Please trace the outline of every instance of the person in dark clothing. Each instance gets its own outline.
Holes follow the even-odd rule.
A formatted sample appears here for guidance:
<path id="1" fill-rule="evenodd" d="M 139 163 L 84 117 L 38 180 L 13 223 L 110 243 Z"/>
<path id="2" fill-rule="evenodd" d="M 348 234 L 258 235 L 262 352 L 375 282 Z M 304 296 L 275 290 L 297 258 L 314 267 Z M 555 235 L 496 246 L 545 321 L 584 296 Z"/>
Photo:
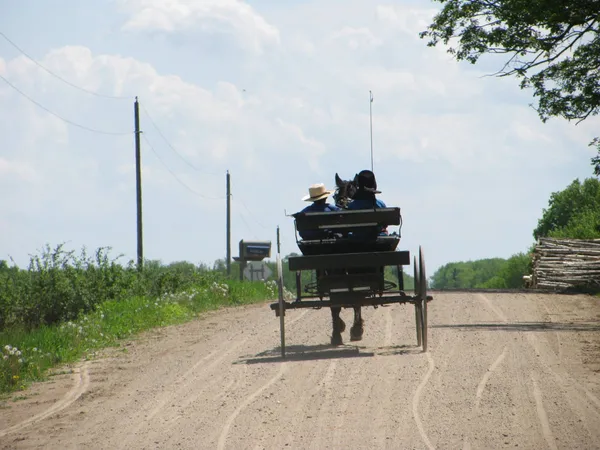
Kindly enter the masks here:
<path id="1" fill-rule="evenodd" d="M 369 170 L 363 170 L 357 176 L 358 189 L 352 200 L 348 205 L 348 209 L 360 209 L 381 208 L 385 208 L 386 204 L 381 200 L 376 198 L 376 195 L 382 192 L 377 190 L 377 184 L 374 173 Z"/>
<path id="2" fill-rule="evenodd" d="M 301 213 L 310 212 L 318 212 L 337 211 L 341 210 L 340 208 L 327 202 L 327 199 L 334 191 L 326 189 L 324 184 L 320 183 L 321 184 L 315 184 L 309 187 L 309 195 L 306 196 L 301 200 L 313 202 L 311 204 L 300 211 Z M 319 231 L 314 231 L 306 231 L 300 232 L 301 238 L 309 240 L 326 238 L 328 234 L 327 230 Z"/>
<path id="3" fill-rule="evenodd" d="M 382 193 L 377 188 L 377 184 L 375 176 L 373 172 L 369 170 L 363 170 L 357 176 L 358 189 L 352 200 L 348 205 L 348 209 L 352 210 L 386 208 L 386 204 L 381 200 L 376 198 L 376 194 Z M 364 237 L 368 235 L 367 230 L 364 232 L 359 233 L 357 232 L 353 233 L 355 237 Z M 379 229 L 379 235 L 388 235 L 387 229 Z"/>

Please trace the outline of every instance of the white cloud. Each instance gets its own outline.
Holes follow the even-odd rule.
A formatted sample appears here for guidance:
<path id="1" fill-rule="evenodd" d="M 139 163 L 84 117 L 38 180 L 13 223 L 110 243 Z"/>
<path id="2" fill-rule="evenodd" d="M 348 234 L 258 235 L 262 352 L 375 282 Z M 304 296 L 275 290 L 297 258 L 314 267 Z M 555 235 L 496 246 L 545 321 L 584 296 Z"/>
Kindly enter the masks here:
<path id="1" fill-rule="evenodd" d="M 37 174 L 35 169 L 29 164 L 16 161 L 9 161 L 0 157 L 0 174 L 4 177 L 9 177 L 13 176 L 16 177 L 17 181 L 34 182 L 38 180 Z"/>
<path id="2" fill-rule="evenodd" d="M 168 171 L 142 138 L 144 217 L 146 256 L 166 260 L 211 261 L 224 255 L 225 200 L 208 200 L 183 187 L 179 180 L 205 197 L 224 197 L 225 171 L 230 169 L 234 196 L 233 243 L 245 236 L 273 239 L 276 225 L 281 225 L 284 254 L 296 250 L 292 221 L 282 215 L 305 206 L 300 200 L 311 183 L 322 181 L 331 186 L 336 172 L 347 179 L 370 164 L 368 90 L 373 90 L 375 169 L 385 202 L 403 207 L 404 222 L 402 247 L 413 251 L 424 244 L 430 270 L 452 259 L 507 255 L 524 249 L 531 241 L 531 232 L 550 192 L 563 188 L 574 178 L 591 174 L 587 144 L 597 130 L 597 122 L 577 127 L 557 120 L 544 126 L 529 107 L 529 93 L 519 91 L 516 81 L 481 78 L 477 68 L 454 63 L 441 50 L 431 49 L 415 35 L 431 15 L 428 2 L 406 8 L 392 3 L 387 10 L 366 2 L 349 0 L 342 9 L 328 0 L 261 9 L 261 3 L 205 2 L 118 0 L 128 13 L 127 29 L 177 33 L 182 42 L 196 43 L 196 31 L 223 30 L 263 53 L 241 56 L 234 48 L 217 45 L 197 56 L 194 46 L 180 46 L 168 41 L 161 46 L 130 33 L 115 33 L 113 46 L 72 35 L 69 46 L 45 49 L 41 63 L 75 84 L 102 94 L 128 96 L 129 100 L 113 100 L 90 96 L 60 82 L 23 57 L 0 60 L 0 72 L 24 92 L 63 117 L 100 130 L 130 132 L 124 136 L 106 136 L 77 129 L 43 111 L 0 82 L 0 132 L 4 138 L 0 154 L 0 205 L 10 221 L 5 227 L 19 232 L 0 236 L 0 246 L 5 254 L 25 255 L 47 242 L 73 241 L 74 245 L 110 245 L 132 258 L 135 253 L 135 196 L 133 120 L 133 96 L 140 96 L 142 133 L 174 175 Z M 151 124 L 145 108 L 172 145 L 197 171 L 175 154 Z"/>
<path id="3" fill-rule="evenodd" d="M 344 41 L 351 50 L 355 50 L 359 48 L 369 48 L 378 46 L 382 44 L 381 39 L 377 38 L 368 28 L 364 27 L 356 28 L 347 26 L 333 33 L 331 37 L 334 40 L 339 40 Z"/>
<path id="4" fill-rule="evenodd" d="M 124 26 L 125 30 L 141 31 L 146 30 L 157 30 L 169 33 L 199 30 L 211 34 L 231 34 L 235 35 L 239 43 L 245 48 L 261 52 L 265 45 L 279 44 L 279 31 L 276 27 L 269 23 L 248 4 L 238 0 L 197 0 L 193 2 L 181 0 L 121 0 L 120 2 L 124 9 L 129 12 L 131 16 Z"/>
<path id="5" fill-rule="evenodd" d="M 427 8 L 418 8 L 405 6 L 391 5 L 378 5 L 376 8 L 376 14 L 377 18 L 382 25 L 407 34 L 418 40 L 418 33 L 425 30 L 432 20 L 432 19 L 439 9 Z"/>

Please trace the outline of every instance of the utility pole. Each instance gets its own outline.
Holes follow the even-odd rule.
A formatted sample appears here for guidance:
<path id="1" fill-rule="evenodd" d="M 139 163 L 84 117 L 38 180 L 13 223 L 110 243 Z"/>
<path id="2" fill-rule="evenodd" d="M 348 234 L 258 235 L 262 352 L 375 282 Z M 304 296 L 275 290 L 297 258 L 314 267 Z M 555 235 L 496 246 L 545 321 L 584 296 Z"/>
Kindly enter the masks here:
<path id="1" fill-rule="evenodd" d="M 226 183 L 227 213 L 226 225 L 227 241 L 227 256 L 226 254 L 227 274 L 229 278 L 231 275 L 231 200 L 230 179 L 230 175 L 228 170 L 226 176 Z"/>
<path id="2" fill-rule="evenodd" d="M 371 171 L 373 171 L 373 141 L 372 120 L 372 108 L 373 98 L 372 91 L 369 91 L 370 95 L 370 133 L 371 153 Z"/>
<path id="3" fill-rule="evenodd" d="M 139 105 L 137 96 L 136 95 L 134 105 L 135 137 L 136 178 L 136 193 L 137 215 L 137 262 L 138 270 L 141 270 L 143 266 L 143 244 L 142 211 L 142 196 L 141 173 L 141 159 L 140 136 Z"/>
<path id="4" fill-rule="evenodd" d="M 277 229 L 277 252 L 279 255 L 280 251 L 280 229 L 278 224 Z"/>

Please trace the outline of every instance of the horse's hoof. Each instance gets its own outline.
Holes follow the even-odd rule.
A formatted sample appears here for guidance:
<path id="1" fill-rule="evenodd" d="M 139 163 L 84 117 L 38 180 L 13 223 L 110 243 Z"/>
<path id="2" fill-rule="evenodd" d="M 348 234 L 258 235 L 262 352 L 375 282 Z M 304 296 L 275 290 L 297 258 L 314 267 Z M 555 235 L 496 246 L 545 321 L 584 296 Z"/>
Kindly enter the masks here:
<path id="1" fill-rule="evenodd" d="M 350 331 L 350 335 L 351 341 L 358 341 L 362 340 L 363 331 L 363 327 L 352 327 Z"/>
<path id="2" fill-rule="evenodd" d="M 343 345 L 342 337 L 341 334 L 334 334 L 331 338 L 331 345 L 336 346 Z"/>

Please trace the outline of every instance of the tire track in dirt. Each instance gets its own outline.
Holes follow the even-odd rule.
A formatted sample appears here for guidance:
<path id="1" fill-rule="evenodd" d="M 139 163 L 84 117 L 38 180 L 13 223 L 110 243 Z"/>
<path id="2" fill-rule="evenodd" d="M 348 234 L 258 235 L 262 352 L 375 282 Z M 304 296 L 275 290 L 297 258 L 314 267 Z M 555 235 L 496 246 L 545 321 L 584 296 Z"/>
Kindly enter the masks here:
<path id="1" fill-rule="evenodd" d="M 528 343 L 539 357 L 538 363 L 545 372 L 555 378 L 557 385 L 562 392 L 568 403 L 572 412 L 576 414 L 585 425 L 587 430 L 591 434 L 598 429 L 597 422 L 600 415 L 600 400 L 591 393 L 586 387 L 582 385 L 569 374 L 555 352 L 542 342 L 538 336 L 533 332 L 524 332 L 525 336 Z M 595 421 L 589 418 L 590 412 L 596 417 Z M 584 407 L 589 405 L 589 409 Z M 600 436 L 597 432 L 596 436 Z"/>
<path id="2" fill-rule="evenodd" d="M 168 403 L 176 403 L 174 399 L 179 399 L 183 396 L 185 400 L 182 404 L 178 404 L 179 409 L 187 407 L 193 403 L 209 389 L 213 386 L 221 382 L 221 378 L 217 377 L 198 388 L 192 396 L 186 395 L 187 390 L 192 383 L 196 384 L 209 376 L 210 371 L 219 366 L 230 354 L 235 352 L 239 348 L 250 343 L 243 332 L 238 332 L 231 340 L 223 342 L 218 348 L 200 359 L 172 384 L 177 388 L 173 391 L 164 391 L 157 404 L 155 403 L 149 413 L 138 419 L 137 425 L 129 432 L 127 437 L 120 442 L 120 448 L 127 448 L 131 442 L 142 429 L 151 426 L 151 421 L 157 416 L 161 414 L 165 414 L 164 409 Z M 288 322 L 287 327 L 290 327 L 302 319 L 309 311 L 304 311 L 293 319 Z M 175 412 L 167 413 L 167 421 L 172 423 L 177 420 L 178 414 Z M 202 367 L 199 372 L 195 372 L 199 366 L 208 361 L 218 353 L 222 354 L 206 366 Z M 272 329 L 275 333 L 279 328 Z M 235 344 L 231 345 L 232 340 Z"/>
<path id="3" fill-rule="evenodd" d="M 235 410 L 228 418 L 221 432 L 218 442 L 217 449 L 222 450 L 225 448 L 226 441 L 231 427 L 235 420 L 243 409 L 245 408 L 255 400 L 260 394 L 282 378 L 288 367 L 287 361 L 280 364 L 280 368 L 276 375 L 274 376 L 258 389 L 248 396 Z"/>
<path id="4" fill-rule="evenodd" d="M 542 344 L 539 338 L 531 331 L 523 332 L 526 341 L 538 357 L 536 364 L 545 372 L 554 377 L 557 381 L 557 386 L 559 390 L 566 399 L 572 413 L 579 417 L 590 434 L 591 430 L 586 421 L 587 417 L 586 413 L 582 408 L 581 404 L 589 404 L 585 399 L 573 386 L 576 386 L 586 391 L 585 387 L 578 385 L 569 375 L 560 363 L 557 353 L 547 346 Z M 543 436 L 551 448 L 556 448 L 552 430 L 542 399 L 543 395 L 542 390 L 537 381 L 537 376 L 535 371 L 530 371 L 530 380 L 532 384 L 531 388 L 535 400 L 536 412 Z M 478 294 L 498 316 L 504 323 L 510 323 L 505 314 L 483 294 Z M 578 399 L 580 403 L 573 403 L 574 398 Z M 592 408 L 596 415 L 600 415 L 596 409 Z M 542 303 L 547 312 L 549 312 L 545 304 Z"/>
<path id="5" fill-rule="evenodd" d="M 318 426 L 318 430 L 314 439 L 312 447 L 319 448 L 323 448 L 322 441 L 323 432 L 325 427 L 328 423 L 327 419 L 327 415 L 332 403 L 333 385 L 333 380 L 335 375 L 337 364 L 335 360 L 330 363 L 326 373 L 322 381 L 322 388 L 324 391 L 323 400 L 319 409 L 317 421 Z"/>
<path id="6" fill-rule="evenodd" d="M 228 394 L 236 390 L 240 385 L 242 381 L 247 375 L 247 371 L 248 365 L 244 364 L 237 370 L 237 374 L 223 389 L 220 393 L 213 397 L 213 401 L 217 401 L 221 400 Z"/>
<path id="7" fill-rule="evenodd" d="M 416 423 L 419 433 L 427 447 L 431 450 L 435 448 L 431 443 L 426 432 L 419 415 L 418 408 L 421 394 L 423 390 L 435 368 L 435 362 L 428 351 L 426 354 L 429 365 L 428 371 L 426 373 L 421 382 L 418 386 L 413 397 L 412 407 L 412 411 L 413 417 Z"/>
<path id="8" fill-rule="evenodd" d="M 347 377 L 343 393 L 343 398 L 337 410 L 338 414 L 334 422 L 333 442 L 340 442 L 342 435 L 344 432 L 344 424 L 346 420 L 346 416 L 352 395 L 356 389 L 356 385 L 355 381 L 363 369 L 362 361 L 357 361 L 352 367 Z"/>
<path id="9" fill-rule="evenodd" d="M 338 383 L 338 392 L 342 393 L 335 410 L 336 416 L 327 420 L 330 432 L 326 435 L 330 441 L 327 446 L 310 446 L 316 448 L 323 448 L 336 447 L 339 442 L 343 442 L 343 436 L 352 431 L 356 434 L 358 429 L 353 430 L 344 427 L 349 418 L 352 423 L 356 411 L 362 411 L 372 417 L 372 423 L 377 424 L 385 423 L 388 419 L 382 410 L 384 402 L 379 402 L 373 413 L 369 413 L 368 409 L 371 405 L 370 399 L 379 370 L 373 371 L 374 364 L 369 364 L 372 358 L 385 358 L 386 363 L 394 363 L 393 356 L 377 355 L 377 351 L 373 350 L 374 355 L 368 358 L 359 358 L 355 360 L 349 360 L 345 362 L 348 367 L 345 383 Z M 382 315 L 372 311 L 369 320 L 369 329 L 376 334 L 373 342 L 375 349 L 380 348 L 384 351 L 388 351 L 392 345 L 394 321 L 391 312 L 395 308 L 391 306 L 379 308 L 384 317 L 384 323 L 381 327 Z M 394 380 L 388 376 L 383 380 L 379 380 L 379 383 L 392 384 Z M 316 443 L 321 444 L 323 433 L 322 430 Z M 348 413 L 351 401 L 354 409 Z M 372 344 L 369 344 L 365 349 L 369 349 Z M 381 348 L 376 342 L 381 342 Z"/>
<path id="10" fill-rule="evenodd" d="M 566 404 L 570 405 L 570 410 L 580 418 L 589 433 L 599 435 L 597 423 L 600 416 L 600 401 L 583 386 L 582 386 L 568 374 L 566 370 L 557 362 L 552 351 L 545 351 L 537 337 L 532 332 L 526 332 L 526 340 L 537 355 L 544 355 L 544 358 L 539 358 L 538 363 L 543 371 L 552 376 L 556 381 L 558 388 L 566 399 Z M 593 420 L 588 416 L 593 413 L 595 420 Z M 543 360 L 549 359 L 550 363 Z M 585 406 L 590 406 L 590 408 L 585 408 Z"/>
<path id="11" fill-rule="evenodd" d="M 414 392 L 412 401 L 411 414 L 416 425 L 421 439 L 429 449 L 435 448 L 424 427 L 419 410 L 424 389 L 427 384 L 432 384 L 435 378 L 438 382 L 429 388 L 434 389 L 439 387 L 453 357 L 459 346 L 457 339 L 452 339 L 448 337 L 453 331 L 449 328 L 445 328 L 436 340 L 436 347 L 429 346 L 427 354 L 427 370 Z M 456 324 L 456 308 L 451 308 L 449 324 Z M 442 357 L 434 359 L 432 355 L 434 351 Z M 430 322 L 433 316 L 430 312 L 428 320 Z M 402 424 L 400 424 L 398 433 L 401 433 Z M 467 317 L 469 317 L 469 310 L 467 309 Z M 440 362 L 435 362 L 441 358 Z"/>
<path id="12" fill-rule="evenodd" d="M 562 374 L 562 376 L 550 367 L 547 367 L 554 375 L 561 384 L 565 384 L 565 378 L 569 381 L 569 385 L 574 386 L 585 394 L 586 396 L 598 410 L 597 412 L 600 414 L 600 400 L 585 387 L 574 381 L 564 369 L 559 369 Z M 558 345 L 558 353 L 553 362 L 555 366 L 562 367 L 560 363 L 562 362 L 561 351 L 561 339 L 558 331 L 553 332 L 557 335 Z M 537 338 L 534 336 L 529 337 L 531 345 L 533 345 L 536 351 L 540 351 L 538 344 Z M 552 323 L 551 317 L 553 314 L 549 309 L 545 303 L 542 303 Z M 558 308 L 554 308 L 555 314 L 558 310 Z"/>
<path id="13" fill-rule="evenodd" d="M 484 301 L 489 308 L 490 309 L 494 312 L 501 321 L 505 323 L 508 323 L 509 321 L 505 314 L 495 305 L 493 303 L 488 297 L 483 294 L 477 294 L 477 297 Z"/>
<path id="14" fill-rule="evenodd" d="M 477 388 L 476 395 L 475 408 L 478 412 L 480 407 L 480 402 L 487 383 L 489 379 L 492 375 L 498 366 L 501 364 L 505 357 L 508 349 L 508 345 L 506 345 L 500 355 L 496 359 L 489 367 L 479 383 Z"/>
<path id="15" fill-rule="evenodd" d="M 50 416 L 63 410 L 73 404 L 82 394 L 86 392 L 89 386 L 90 382 L 89 372 L 88 369 L 90 362 L 88 361 L 83 364 L 80 368 L 76 369 L 73 378 L 74 384 L 70 391 L 61 399 L 44 411 L 32 417 L 14 425 L 4 430 L 0 430 L 0 437 L 3 437 L 14 432 L 21 430 Z"/>
<path id="16" fill-rule="evenodd" d="M 302 386 L 311 386 L 305 390 L 304 390 L 295 385 L 304 395 L 299 396 L 294 404 L 294 407 L 289 410 L 289 414 L 287 416 L 288 420 L 283 420 L 284 423 L 292 423 L 298 418 L 308 402 L 318 394 L 322 390 L 327 373 L 330 369 L 332 362 L 331 362 L 324 371 L 323 377 L 318 382 L 317 379 L 321 373 L 322 365 L 317 365 L 313 367 L 308 376 L 304 378 L 304 382 Z M 297 427 L 294 427 L 284 435 L 282 434 L 279 439 L 273 446 L 273 448 L 282 448 L 286 446 L 293 448 L 293 444 L 298 431 Z"/>
<path id="17" fill-rule="evenodd" d="M 385 326 L 383 346 L 386 349 L 392 347 L 393 327 L 394 320 L 390 310 L 393 307 L 385 307 Z M 380 402 L 373 417 L 374 417 L 373 422 L 378 424 L 385 423 L 386 419 L 386 412 L 384 409 L 384 402 Z M 386 440 L 383 434 L 379 433 L 375 438 L 374 448 L 384 448 Z M 385 386 L 385 390 L 391 393 L 392 378 L 389 376 L 379 382 Z M 341 433 L 341 428 L 343 425 L 343 419 L 341 424 L 336 425 L 335 434 Z M 347 407 L 347 401 L 346 403 L 346 409 Z"/>
<path id="18" fill-rule="evenodd" d="M 506 344 L 500 353 L 489 366 L 477 385 L 475 396 L 474 409 L 471 415 L 473 418 L 480 414 L 480 405 L 487 385 L 489 380 L 505 358 L 508 350 L 512 348 L 510 344 Z M 479 301 L 484 303 L 488 310 L 490 310 L 498 319 L 504 323 L 508 323 L 508 319 L 504 313 L 497 307 L 483 294 L 477 294 L 476 297 Z M 468 432 L 464 440 L 463 450 L 470 450 L 471 446 L 472 432 Z"/>
<path id="19" fill-rule="evenodd" d="M 548 445 L 551 450 L 558 450 L 550 425 L 548 418 L 547 413 L 544 407 L 543 402 L 542 393 L 535 378 L 534 372 L 531 372 L 531 380 L 533 384 L 533 392 L 536 404 L 537 415 L 541 425 L 542 429 L 543 435 Z"/>
<path id="20" fill-rule="evenodd" d="M 154 406 L 142 409 L 142 413 L 151 407 L 150 411 L 141 418 L 138 419 L 136 425 L 132 426 L 128 434 L 129 436 L 121 441 L 120 448 L 128 448 L 132 440 L 136 439 L 139 432 L 145 427 L 150 427 L 152 421 L 163 409 L 167 403 L 172 402 L 179 397 L 179 393 L 189 386 L 192 382 L 196 383 L 209 375 L 206 373 L 215 367 L 232 352 L 242 345 L 245 341 L 239 341 L 221 354 L 223 355 L 214 360 L 206 366 L 201 368 L 199 373 L 193 373 L 200 365 L 208 361 L 218 353 L 220 352 L 223 346 L 200 359 L 172 384 L 176 387 L 175 391 L 163 391 L 163 393 L 158 399 L 153 402 Z"/>
<path id="21" fill-rule="evenodd" d="M 533 372 L 531 372 L 531 378 L 534 383 L 534 395 L 536 402 L 536 411 L 539 423 L 541 424 L 544 437 L 548 443 L 548 436 L 552 436 L 552 434 L 546 412 L 541 401 L 541 392 L 533 377 Z M 496 315 L 502 322 L 509 323 L 507 316 L 486 296 L 483 294 L 478 294 L 478 297 L 483 300 L 486 304 Z M 504 359 L 502 355 L 505 355 L 505 351 L 509 345 L 512 349 L 514 347 L 510 344 L 505 347 L 501 355 L 499 358 L 500 362 Z M 530 333 L 525 333 L 528 339 L 530 337 Z M 477 409 L 479 409 L 479 402 L 476 401 Z M 485 379 L 488 373 L 484 374 Z M 489 378 L 489 376 L 487 376 L 486 383 Z M 481 397 L 481 394 L 478 399 L 478 401 Z M 499 363 L 495 366 L 499 365 Z"/>

